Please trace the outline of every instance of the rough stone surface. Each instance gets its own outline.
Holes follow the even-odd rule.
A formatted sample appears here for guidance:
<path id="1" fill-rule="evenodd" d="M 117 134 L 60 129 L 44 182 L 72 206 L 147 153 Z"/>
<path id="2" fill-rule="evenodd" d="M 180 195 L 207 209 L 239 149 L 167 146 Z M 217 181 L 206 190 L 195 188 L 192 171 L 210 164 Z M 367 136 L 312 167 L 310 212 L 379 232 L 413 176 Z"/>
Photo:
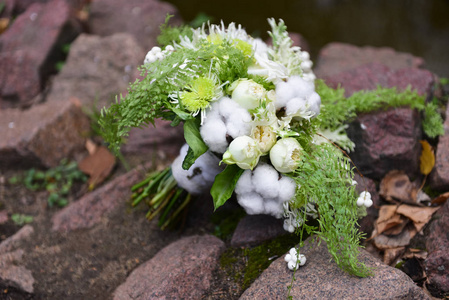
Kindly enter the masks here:
<path id="1" fill-rule="evenodd" d="M 432 73 L 426 70 L 415 68 L 404 68 L 396 70 L 378 63 L 372 63 L 360 66 L 347 70 L 328 76 L 321 76 L 329 86 L 335 88 L 341 85 L 345 90 L 345 96 L 351 96 L 354 92 L 362 90 L 375 90 L 378 85 L 388 88 L 396 87 L 400 90 L 404 90 L 409 86 L 411 86 L 412 90 L 416 90 L 421 95 L 425 95 L 429 98 L 432 93 L 434 82 L 434 77 Z"/>
<path id="2" fill-rule="evenodd" d="M 34 290 L 33 285 L 35 281 L 32 275 L 31 271 L 22 266 L 17 266 L 17 264 L 21 262 L 24 252 L 23 250 L 15 250 L 17 251 L 0 254 L 0 280 L 10 285 L 18 288 L 24 291 L 32 294 Z"/>
<path id="3" fill-rule="evenodd" d="M 440 297 L 444 294 L 449 294 L 449 255 L 448 257 L 449 249 L 449 203 L 447 200 L 444 205 L 433 217 L 433 221 L 429 227 L 429 234 L 426 241 L 426 247 L 429 255 L 425 261 L 426 274 L 428 279 L 427 286 L 434 296 Z"/>
<path id="4" fill-rule="evenodd" d="M 34 232 L 34 228 L 30 225 L 26 225 L 23 227 L 17 232 L 12 236 L 1 242 L 0 247 L 0 254 L 4 254 L 12 250 L 17 246 L 19 242 L 26 239 L 31 236 Z"/>
<path id="5" fill-rule="evenodd" d="M 111 181 L 107 184 L 86 195 L 77 201 L 72 203 L 54 215 L 52 219 L 52 231 L 69 232 L 78 229 L 85 228 L 89 228 L 101 222 L 102 219 L 112 212 L 122 203 L 128 200 L 131 195 L 130 187 L 134 184 L 143 179 L 144 175 L 143 169 L 137 168 Z"/>
<path id="6" fill-rule="evenodd" d="M 112 0 L 95 0 L 91 2 L 89 18 L 89 26 L 92 33 L 97 35 L 106 36 L 121 32 L 126 32 L 132 34 L 143 48 L 148 52 L 152 47 L 157 45 L 156 39 L 160 32 L 158 27 L 165 22 L 165 18 L 168 13 L 176 16 L 170 20 L 171 24 L 179 24 L 181 20 L 177 8 L 168 3 L 156 0 L 134 0 L 130 1 Z"/>
<path id="7" fill-rule="evenodd" d="M 114 293 L 114 300 L 135 299 L 181 299 L 185 298 L 194 299 L 201 299 L 206 293 L 210 287 L 212 279 L 212 272 L 218 267 L 218 260 L 225 247 L 224 242 L 213 236 L 207 235 L 205 236 L 192 236 L 183 238 L 180 240 L 171 244 L 160 251 L 154 257 L 137 268 L 130 274 L 125 283 L 119 286 Z"/>
<path id="8" fill-rule="evenodd" d="M 359 47 L 347 44 L 335 42 L 337 43 L 330 43 L 321 49 L 314 72 L 320 78 L 332 76 L 337 74 L 343 71 L 350 70 L 363 65 L 375 62 L 385 65 L 394 70 L 405 68 L 416 68 L 423 67 L 424 63 L 423 59 L 407 53 L 402 53 L 386 47 L 379 48 L 367 46 L 365 47 Z"/>
<path id="9" fill-rule="evenodd" d="M 288 233 L 283 229 L 283 219 L 277 219 L 271 216 L 265 215 L 247 215 L 239 222 L 237 227 L 233 234 L 231 241 L 231 246 L 233 247 L 252 246 L 257 245 L 263 242 L 274 238 L 282 234 Z"/>
<path id="10" fill-rule="evenodd" d="M 430 175 L 430 185 L 433 189 L 443 191 L 449 191 L 449 105 L 447 105 L 446 115 L 446 119 L 444 123 L 444 128 L 445 132 L 444 136 L 440 137 L 436 151 L 435 166 L 433 170 Z"/>
<path id="11" fill-rule="evenodd" d="M 5 223 L 8 222 L 9 219 L 8 214 L 6 210 L 1 210 L 0 213 L 0 225 Z"/>
<path id="12" fill-rule="evenodd" d="M 0 168 L 28 168 L 34 166 L 40 166 L 53 167 L 59 164 L 61 159 L 66 158 L 70 158 L 84 149 L 85 135 L 89 132 L 90 128 L 89 120 L 82 111 L 78 101 L 74 100 L 70 102 L 67 97 L 66 101 L 61 101 L 57 103 L 46 103 L 33 106 L 31 109 L 24 111 L 13 109 L 0 110 L 0 160 Z"/>
<path id="13" fill-rule="evenodd" d="M 411 176 L 415 175 L 419 173 L 419 158 L 421 151 L 421 146 L 419 142 L 421 135 L 421 128 L 420 115 L 417 111 L 407 108 L 394 108 L 387 111 L 383 111 L 360 115 L 355 121 L 351 123 L 347 131 L 349 138 L 356 143 L 355 152 L 351 153 L 351 157 L 355 164 L 362 174 L 374 179 L 380 179 L 389 171 L 395 169 L 403 170 Z"/>
<path id="14" fill-rule="evenodd" d="M 98 110 L 114 101 L 116 95 L 126 92 L 129 82 L 133 82 L 138 75 L 137 66 L 141 65 L 145 55 L 132 36 L 128 34 L 118 34 L 108 37 L 101 37 L 84 34 L 82 34 L 72 43 L 70 52 L 65 65 L 60 73 L 55 78 L 52 86 L 47 97 L 47 102 L 60 101 L 64 101 L 71 97 L 76 97 L 85 105 L 89 108 L 96 106 Z"/>
<path id="15" fill-rule="evenodd" d="M 170 122 L 159 119 L 155 120 L 155 126 L 151 125 L 151 124 L 141 129 L 137 128 L 131 130 L 126 144 L 123 145 L 121 149 L 123 153 L 128 154 L 136 153 L 137 154 L 142 154 L 150 152 L 161 151 L 168 156 L 175 157 L 179 154 L 179 150 L 185 142 L 184 137 L 184 132 L 182 126 L 172 127 L 170 126 Z"/>
<path id="16" fill-rule="evenodd" d="M 240 299 L 287 299 L 288 285 L 292 284 L 291 295 L 293 299 L 430 299 L 407 275 L 399 270 L 383 264 L 363 249 L 358 258 L 369 266 L 374 267 L 374 277 L 361 278 L 349 275 L 340 269 L 334 262 L 330 262 L 330 257 L 325 242 L 318 246 L 309 247 L 307 240 L 305 246 L 301 251 L 307 258 L 306 265 L 300 268 L 295 275 L 296 280 L 292 282 L 292 273 L 288 268 L 283 256 L 272 263 L 252 285 L 244 293 Z"/>
<path id="17" fill-rule="evenodd" d="M 362 178 L 356 171 L 355 173 L 354 180 L 357 181 L 356 190 L 359 194 L 360 193 L 366 190 L 371 194 L 371 198 L 373 201 L 373 205 L 367 209 L 367 215 L 359 220 L 360 230 L 361 231 L 367 234 L 368 238 L 374 229 L 374 223 L 378 216 L 378 207 L 380 206 L 380 202 L 379 195 L 377 191 L 375 182 L 365 176 Z"/>
<path id="18" fill-rule="evenodd" d="M 46 4 L 36 3 L 32 5 L 14 21 L 10 28 L 0 36 L 0 107 L 25 107 L 37 102 L 36 97 L 44 86 L 46 80 L 51 73 L 55 72 L 55 63 L 63 58 L 61 46 L 72 41 L 79 32 L 80 28 L 74 19 L 69 5 L 64 0 L 53 0 Z"/>

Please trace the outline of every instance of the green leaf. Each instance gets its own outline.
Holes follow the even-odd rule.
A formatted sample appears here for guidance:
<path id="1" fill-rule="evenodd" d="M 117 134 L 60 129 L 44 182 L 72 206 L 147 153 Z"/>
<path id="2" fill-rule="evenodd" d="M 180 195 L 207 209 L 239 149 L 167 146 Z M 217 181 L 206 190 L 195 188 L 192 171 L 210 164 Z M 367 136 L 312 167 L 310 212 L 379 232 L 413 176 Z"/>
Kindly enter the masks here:
<path id="1" fill-rule="evenodd" d="M 218 174 L 215 178 L 214 184 L 212 186 L 211 190 L 211 194 L 213 198 L 214 206 L 215 210 L 221 206 L 231 197 L 234 190 L 237 182 L 244 170 L 240 168 L 236 165 L 228 165 L 225 170 Z"/>
<path id="2" fill-rule="evenodd" d="M 203 154 L 209 149 L 202 139 L 199 129 L 200 125 L 198 119 L 189 119 L 184 124 L 184 136 L 186 141 L 190 148 L 183 162 L 183 169 L 188 170 L 193 164 L 197 158 Z"/>

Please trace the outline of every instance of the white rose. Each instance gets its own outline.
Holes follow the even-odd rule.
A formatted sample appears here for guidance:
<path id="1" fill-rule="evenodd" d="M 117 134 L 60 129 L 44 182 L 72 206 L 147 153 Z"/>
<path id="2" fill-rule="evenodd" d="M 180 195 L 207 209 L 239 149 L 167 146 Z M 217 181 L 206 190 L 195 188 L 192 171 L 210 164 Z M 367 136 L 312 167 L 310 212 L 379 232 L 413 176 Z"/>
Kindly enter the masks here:
<path id="1" fill-rule="evenodd" d="M 259 144 L 260 149 L 263 154 L 267 154 L 276 142 L 277 138 L 277 136 L 271 126 L 259 125 L 253 128 L 252 132 L 252 136 Z"/>
<path id="2" fill-rule="evenodd" d="M 270 159 L 273 166 L 276 170 L 282 173 L 288 173 L 294 171 L 298 166 L 298 160 L 300 159 L 302 148 L 298 141 L 293 138 L 284 138 L 279 140 L 278 140 L 276 144 L 271 148 L 270 153 Z"/>
<path id="3" fill-rule="evenodd" d="M 231 142 L 227 151 L 223 155 L 223 162 L 230 164 L 237 164 L 240 168 L 245 169 L 253 169 L 257 164 L 262 153 L 260 149 L 257 141 L 252 138 L 248 136 L 240 136 L 235 139 Z"/>
<path id="4" fill-rule="evenodd" d="M 266 91 L 263 86 L 257 83 L 252 80 L 244 79 L 239 79 L 233 82 L 229 88 L 228 91 L 232 93 L 231 98 L 236 102 L 243 107 L 247 109 L 253 109 L 259 106 L 261 100 L 265 98 Z"/>

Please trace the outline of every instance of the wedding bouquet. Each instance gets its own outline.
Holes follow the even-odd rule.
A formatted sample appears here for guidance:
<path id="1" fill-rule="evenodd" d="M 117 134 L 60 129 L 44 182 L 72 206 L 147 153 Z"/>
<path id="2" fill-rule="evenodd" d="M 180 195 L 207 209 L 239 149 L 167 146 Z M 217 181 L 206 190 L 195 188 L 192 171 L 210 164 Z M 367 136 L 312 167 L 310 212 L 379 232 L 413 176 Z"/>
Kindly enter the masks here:
<path id="1" fill-rule="evenodd" d="M 131 85 L 127 96 L 103 111 L 100 123 L 104 129 L 106 140 L 115 151 L 131 128 L 153 123 L 155 118 L 171 119 L 173 127 L 183 123 L 186 143 L 171 166 L 164 171 L 151 174 L 147 179 L 133 188 L 135 192 L 134 205 L 147 197 L 150 208 L 147 218 L 159 215 L 160 225 L 165 227 L 171 219 L 177 216 L 190 200 L 190 196 L 210 192 L 216 208 L 221 207 L 234 193 L 238 202 L 248 214 L 265 214 L 284 219 L 284 230 L 302 235 L 305 231 L 316 234 L 327 243 L 330 253 L 341 268 L 359 276 L 367 276 L 371 270 L 357 260 L 360 234 L 356 227 L 357 220 L 365 206 L 373 205 L 368 192 L 357 198 L 354 187 L 353 170 L 350 160 L 342 149 L 350 149 L 354 146 L 341 127 L 333 128 L 329 124 L 330 109 L 321 105 L 321 98 L 315 89 L 315 79 L 309 54 L 293 44 L 282 20 L 269 19 L 272 46 L 248 35 L 243 28 L 232 23 L 227 28 L 223 25 L 204 25 L 199 29 L 178 30 L 173 43 L 162 48 L 154 47 L 149 51 L 141 68 L 142 78 Z M 290 269 L 294 270 L 305 263 L 305 257 L 293 249 L 286 257 Z M 308 225 L 306 221 L 313 218 L 318 219 L 319 227 Z"/>

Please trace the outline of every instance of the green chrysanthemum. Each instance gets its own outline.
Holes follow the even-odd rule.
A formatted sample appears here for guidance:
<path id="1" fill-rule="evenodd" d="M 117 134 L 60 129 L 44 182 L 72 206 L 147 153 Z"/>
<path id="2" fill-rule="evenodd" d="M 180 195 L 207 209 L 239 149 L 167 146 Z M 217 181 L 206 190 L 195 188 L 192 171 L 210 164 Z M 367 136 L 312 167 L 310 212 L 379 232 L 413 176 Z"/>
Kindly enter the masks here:
<path id="1" fill-rule="evenodd" d="M 183 92 L 180 96 L 182 103 L 185 108 L 191 112 L 195 113 L 199 110 L 204 109 L 208 107 L 210 102 L 216 98 L 216 85 L 213 79 L 205 77 L 199 77 L 194 79 L 192 83 L 186 88 L 188 91 Z"/>

